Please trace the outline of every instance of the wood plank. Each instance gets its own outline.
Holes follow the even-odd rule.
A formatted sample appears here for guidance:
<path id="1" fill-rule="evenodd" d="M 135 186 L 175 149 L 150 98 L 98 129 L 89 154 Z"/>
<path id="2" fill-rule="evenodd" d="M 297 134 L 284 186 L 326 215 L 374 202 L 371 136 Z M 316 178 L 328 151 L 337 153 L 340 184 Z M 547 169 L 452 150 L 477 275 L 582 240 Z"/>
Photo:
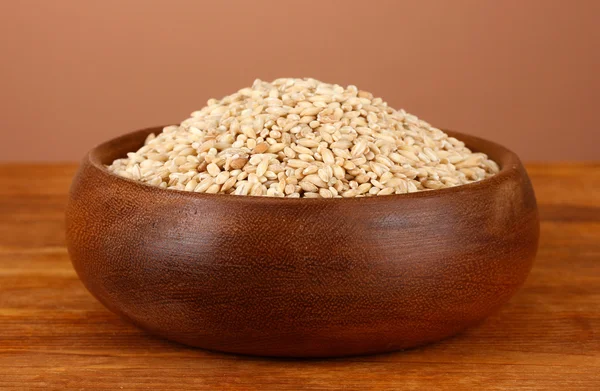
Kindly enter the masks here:
<path id="1" fill-rule="evenodd" d="M 600 190 L 600 164 L 528 165 L 537 195 L 542 219 L 540 249 L 530 277 L 516 296 L 496 314 L 463 334 L 430 346 L 384 355 L 324 360 L 286 360 L 237 356 L 189 348 L 154 337 L 130 325 L 105 309 L 87 292 L 72 269 L 64 244 L 63 212 L 69 184 L 75 165 L 0 165 L 0 258 L 0 390 L 46 389 L 277 390 L 400 390 L 553 390 L 599 390 L 600 383 Z M 30 186 L 33 177 L 37 186 Z"/>

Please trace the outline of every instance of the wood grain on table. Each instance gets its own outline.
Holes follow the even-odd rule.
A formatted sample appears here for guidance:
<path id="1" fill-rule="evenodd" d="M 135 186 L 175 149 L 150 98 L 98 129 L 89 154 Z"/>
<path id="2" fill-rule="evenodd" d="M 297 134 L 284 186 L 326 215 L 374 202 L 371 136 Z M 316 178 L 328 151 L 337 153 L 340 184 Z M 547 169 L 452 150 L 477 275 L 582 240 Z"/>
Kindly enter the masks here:
<path id="1" fill-rule="evenodd" d="M 105 309 L 83 287 L 72 268 L 64 244 L 64 209 L 70 181 L 76 169 L 75 165 L 0 165 L 0 389 L 91 389 L 208 390 L 367 390 L 600 390 L 600 164 L 577 164 L 529 165 L 528 169 L 536 191 L 542 220 L 540 247 L 535 265 L 525 285 L 507 305 L 480 325 L 446 341 L 413 350 L 383 355 L 323 360 L 266 359 L 223 354 L 190 348 L 158 339 L 130 325 Z"/>

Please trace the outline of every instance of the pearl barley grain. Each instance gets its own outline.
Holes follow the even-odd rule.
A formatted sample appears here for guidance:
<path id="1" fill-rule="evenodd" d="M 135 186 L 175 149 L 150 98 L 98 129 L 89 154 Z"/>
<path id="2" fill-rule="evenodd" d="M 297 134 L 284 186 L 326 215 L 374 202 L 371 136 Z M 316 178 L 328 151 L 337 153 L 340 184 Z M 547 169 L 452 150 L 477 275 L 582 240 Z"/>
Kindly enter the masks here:
<path id="1" fill-rule="evenodd" d="M 207 193 L 298 198 L 343 198 L 400 194 L 459 186 L 487 178 L 499 172 L 499 166 L 484 154 L 472 152 L 460 141 L 403 110 L 395 110 L 380 98 L 351 86 L 344 87 L 320 82 L 314 79 L 281 78 L 271 82 L 256 80 L 252 85 L 220 100 L 210 99 L 205 107 L 195 112 L 179 125 L 165 127 L 161 133 L 148 135 L 143 147 L 108 166 L 109 171 L 121 176 L 164 188 Z"/>

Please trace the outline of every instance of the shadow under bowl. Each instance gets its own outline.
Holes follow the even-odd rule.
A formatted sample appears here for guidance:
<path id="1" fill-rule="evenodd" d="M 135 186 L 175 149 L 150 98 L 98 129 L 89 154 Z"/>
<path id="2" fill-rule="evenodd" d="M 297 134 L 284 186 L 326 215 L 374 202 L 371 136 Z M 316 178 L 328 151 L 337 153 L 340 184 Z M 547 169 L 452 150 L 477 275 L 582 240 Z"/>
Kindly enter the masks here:
<path id="1" fill-rule="evenodd" d="M 103 166 L 142 146 L 147 133 L 162 131 L 162 126 L 134 132 L 101 144 L 86 155 L 73 182 L 66 214 L 67 245 L 75 269 L 88 290 L 106 307 L 140 327 L 171 340 L 212 350 L 255 355 L 302 357 L 327 357 L 386 352 L 415 346 L 446 338 L 480 321 L 504 304 L 525 280 L 537 251 L 539 224 L 535 196 L 525 169 L 516 155 L 498 144 L 455 132 L 447 132 L 465 142 L 471 149 L 485 153 L 499 164 L 502 172 L 483 181 L 447 189 L 399 195 L 344 199 L 294 199 L 204 194 L 162 189 L 116 176 Z"/>

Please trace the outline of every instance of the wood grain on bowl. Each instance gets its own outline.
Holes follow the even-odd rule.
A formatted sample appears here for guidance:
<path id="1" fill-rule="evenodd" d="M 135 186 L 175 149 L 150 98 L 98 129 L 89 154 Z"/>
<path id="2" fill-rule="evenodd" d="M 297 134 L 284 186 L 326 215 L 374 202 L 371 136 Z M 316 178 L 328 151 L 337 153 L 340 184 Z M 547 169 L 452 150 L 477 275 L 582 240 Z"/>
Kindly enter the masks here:
<path id="1" fill-rule="evenodd" d="M 410 194 L 348 199 L 286 199 L 203 194 L 160 189 L 115 176 L 102 166 L 140 146 L 148 133 L 161 131 L 161 126 L 129 134 L 94 148 L 84 159 L 72 185 L 67 212 L 67 243 L 74 267 L 84 284 L 105 306 L 139 326 L 165 338 L 195 346 L 222 351 L 271 356 L 339 356 L 389 351 L 420 345 L 450 336 L 480 321 L 506 302 L 526 279 L 537 250 L 539 226 L 535 197 L 525 170 L 515 154 L 494 143 L 450 131 L 474 150 L 486 153 L 503 167 L 499 174 L 483 181 L 455 188 Z"/>

